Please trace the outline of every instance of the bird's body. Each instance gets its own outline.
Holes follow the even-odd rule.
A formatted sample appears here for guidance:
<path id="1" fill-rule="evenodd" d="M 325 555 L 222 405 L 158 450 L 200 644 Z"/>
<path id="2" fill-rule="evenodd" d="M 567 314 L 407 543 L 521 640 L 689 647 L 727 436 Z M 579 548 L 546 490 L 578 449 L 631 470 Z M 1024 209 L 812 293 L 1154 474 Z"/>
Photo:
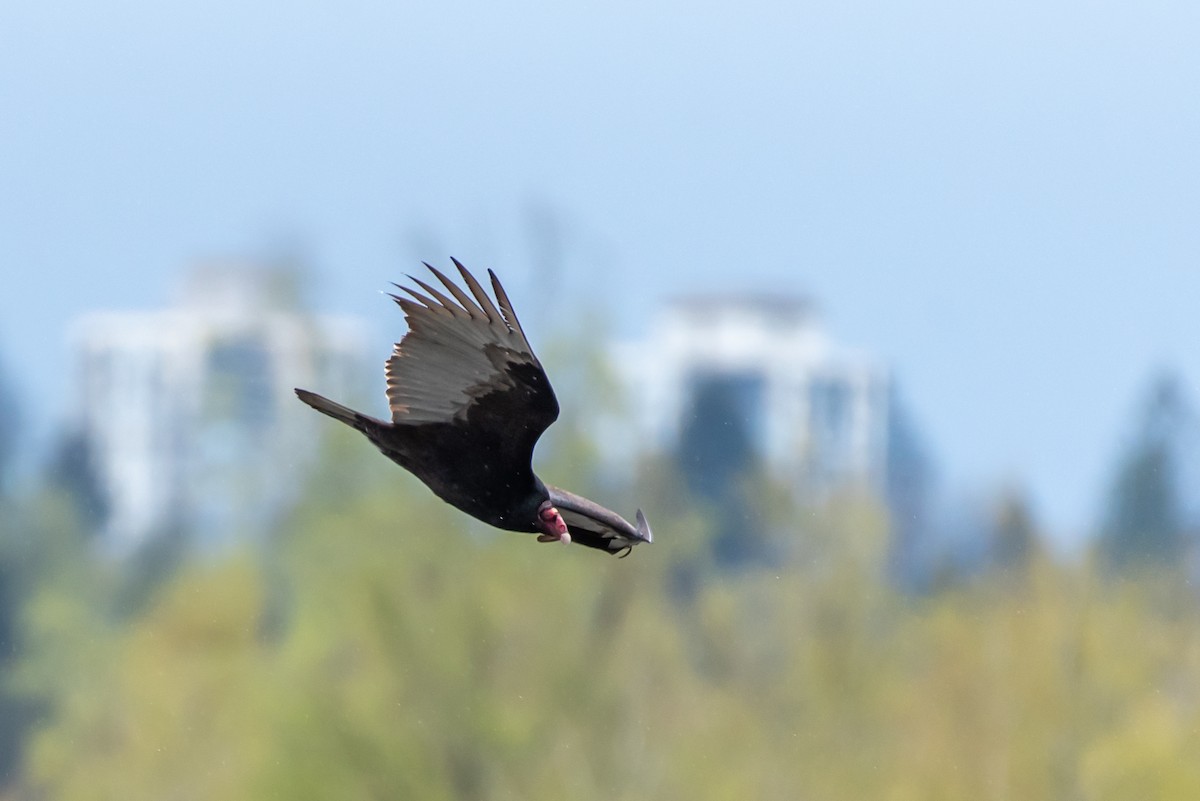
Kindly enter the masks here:
<path id="1" fill-rule="evenodd" d="M 481 431 L 445 423 L 427 423 L 411 425 L 389 423 L 352 410 L 304 390 L 297 390 L 298 397 L 312 407 L 346 423 L 362 433 L 386 456 L 419 478 L 440 498 L 466 513 L 497 528 L 528 533 L 538 531 L 530 514 L 527 519 L 514 513 L 528 497 L 544 487 L 530 469 L 497 462 L 496 455 L 502 452 L 501 442 L 497 442 L 490 427 L 483 427 Z"/>
<path id="2" fill-rule="evenodd" d="M 635 544 L 651 541 L 651 532 L 639 509 L 636 527 L 612 512 L 577 495 L 544 484 L 532 471 L 532 451 L 540 435 L 558 417 L 559 405 L 543 369 L 529 345 L 501 284 L 489 270 L 496 304 L 464 267 L 455 261 L 471 296 L 435 269 L 428 267 L 454 299 L 414 277 L 424 294 L 402 287 L 413 299 L 392 296 L 405 312 L 410 329 L 386 363 L 391 422 L 373 418 L 306 390 L 296 389 L 298 397 L 310 406 L 362 432 L 380 451 L 424 482 L 439 498 L 485 523 L 506 530 L 540 534 L 539 541 L 572 541 L 624 556 Z"/>

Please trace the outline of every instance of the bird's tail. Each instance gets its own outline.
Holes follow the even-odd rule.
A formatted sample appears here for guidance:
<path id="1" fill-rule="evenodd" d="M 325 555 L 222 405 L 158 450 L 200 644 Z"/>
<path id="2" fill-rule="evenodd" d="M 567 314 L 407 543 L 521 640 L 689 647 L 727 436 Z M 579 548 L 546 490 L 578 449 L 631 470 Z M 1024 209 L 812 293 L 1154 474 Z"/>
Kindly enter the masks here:
<path id="1" fill-rule="evenodd" d="M 302 389 L 296 388 L 295 392 L 299 399 L 311 407 L 324 414 L 342 422 L 368 435 L 379 428 L 384 423 L 367 415 L 363 414 L 315 393 Z"/>

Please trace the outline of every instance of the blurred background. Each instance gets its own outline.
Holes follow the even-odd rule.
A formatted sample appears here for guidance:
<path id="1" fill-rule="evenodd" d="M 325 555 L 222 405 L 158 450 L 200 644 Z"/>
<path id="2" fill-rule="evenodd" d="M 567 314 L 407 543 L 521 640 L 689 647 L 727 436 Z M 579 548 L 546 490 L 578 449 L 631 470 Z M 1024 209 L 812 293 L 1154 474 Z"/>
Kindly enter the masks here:
<path id="1" fill-rule="evenodd" d="M 462 798 L 1103 799 L 1200 797 L 1200 321 L 1200 50 L 1200 7 L 1185 3 L 781 3 L 431 4 L 39 3 L 9 0 L 0 11 L 0 799 Z M 401 312 L 377 291 L 451 258 L 500 274 L 558 392 L 564 414 L 539 445 L 538 473 L 630 516 L 644 507 L 657 537 L 623 561 L 489 530 L 445 506 L 361 439 L 295 402 L 295 385 L 383 414 L 383 361 L 404 330 Z"/>

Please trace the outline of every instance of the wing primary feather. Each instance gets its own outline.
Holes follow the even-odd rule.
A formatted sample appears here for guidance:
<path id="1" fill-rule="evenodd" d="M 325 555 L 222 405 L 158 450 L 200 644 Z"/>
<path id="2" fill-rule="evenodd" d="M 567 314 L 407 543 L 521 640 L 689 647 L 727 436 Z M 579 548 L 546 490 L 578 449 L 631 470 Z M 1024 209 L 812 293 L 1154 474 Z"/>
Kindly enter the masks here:
<path id="1" fill-rule="evenodd" d="M 425 307 L 407 298 L 403 298 L 395 296 L 396 301 L 401 308 L 410 319 L 410 328 L 414 320 L 419 320 L 422 314 L 427 311 Z"/>
<path id="2" fill-rule="evenodd" d="M 529 420 L 512 444 L 523 462 L 542 431 L 557 417 L 558 405 L 549 386 L 526 381 L 522 364 L 541 369 L 526 340 L 508 320 L 515 319 L 508 296 L 494 295 L 455 259 L 459 277 L 424 263 L 429 274 L 399 283 L 391 297 L 405 313 L 409 329 L 386 362 L 387 395 L 394 422 L 412 424 L 461 420 L 482 394 L 520 390 L 513 398 Z"/>
<path id="3" fill-rule="evenodd" d="M 427 308 L 430 312 L 437 313 L 446 314 L 447 310 L 441 305 L 432 299 L 409 288 L 397 285 L 399 289 L 405 292 L 418 302 Z"/>
<path id="4" fill-rule="evenodd" d="M 465 316 L 469 318 L 469 314 L 456 303 L 440 291 L 414 276 L 407 276 L 447 309 L 453 315 L 461 317 Z"/>
<path id="5" fill-rule="evenodd" d="M 505 319 L 509 326 L 521 339 L 528 350 L 528 343 L 511 302 L 495 273 L 490 268 L 488 272 L 493 290 L 499 303 Z"/>
<path id="6" fill-rule="evenodd" d="M 486 316 L 482 309 L 476 306 L 474 302 L 460 287 L 435 268 L 429 265 L 426 265 L 431 271 L 463 307 L 473 319 L 484 319 Z"/>
<path id="7" fill-rule="evenodd" d="M 472 274 L 456 259 L 450 259 L 455 265 L 488 319 L 493 322 L 503 322 L 503 318 L 485 291 Z"/>

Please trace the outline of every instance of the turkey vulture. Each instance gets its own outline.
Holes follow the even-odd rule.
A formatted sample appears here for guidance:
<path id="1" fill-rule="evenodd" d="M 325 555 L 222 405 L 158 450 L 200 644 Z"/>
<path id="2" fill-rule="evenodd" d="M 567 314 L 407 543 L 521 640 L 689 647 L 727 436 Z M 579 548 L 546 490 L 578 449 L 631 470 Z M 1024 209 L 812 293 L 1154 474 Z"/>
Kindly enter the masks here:
<path id="1" fill-rule="evenodd" d="M 298 398 L 313 408 L 362 432 L 382 453 L 419 478 L 441 499 L 471 516 L 500 529 L 538 534 L 538 542 L 573 542 L 625 557 L 635 545 L 653 539 L 644 514 L 638 509 L 635 526 L 613 512 L 585 498 L 543 483 L 533 472 L 531 458 L 537 439 L 559 416 L 559 405 L 541 364 L 532 351 L 503 287 L 489 269 L 495 301 L 458 261 L 452 259 L 471 295 L 429 264 L 425 265 L 450 295 L 410 275 L 423 292 L 395 285 L 410 297 L 391 295 L 405 313 L 409 329 L 386 362 L 387 395 L 392 421 L 378 420 L 304 389 L 295 389 Z"/>

